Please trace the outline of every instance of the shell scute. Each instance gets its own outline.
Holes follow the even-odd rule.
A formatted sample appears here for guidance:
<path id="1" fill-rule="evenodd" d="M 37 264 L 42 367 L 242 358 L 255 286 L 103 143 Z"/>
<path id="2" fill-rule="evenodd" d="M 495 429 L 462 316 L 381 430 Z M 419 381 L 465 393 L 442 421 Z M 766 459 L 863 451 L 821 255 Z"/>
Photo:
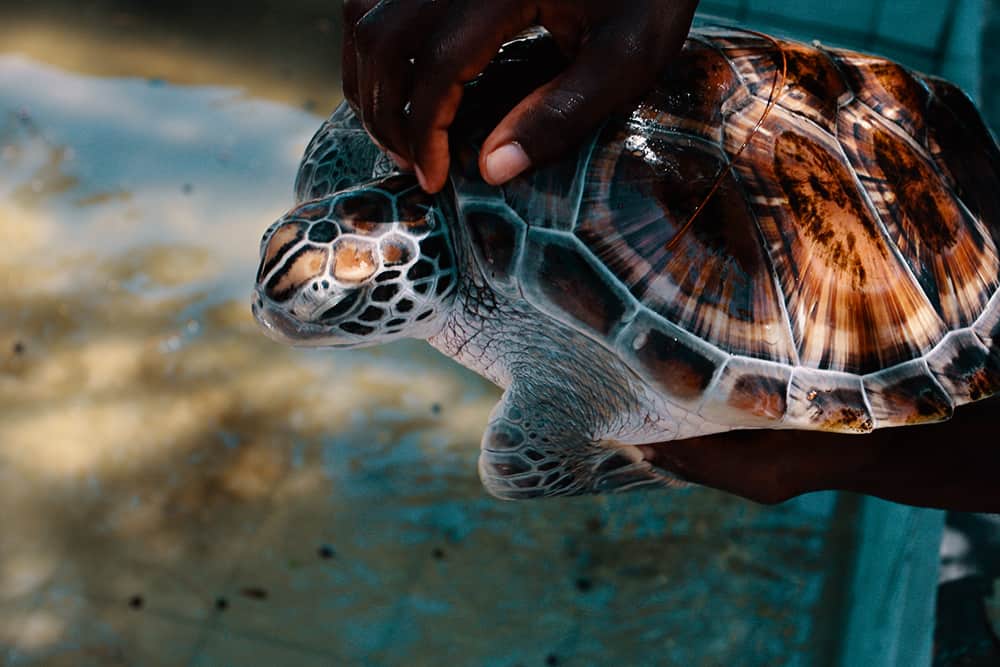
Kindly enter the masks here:
<path id="1" fill-rule="evenodd" d="M 863 383 L 877 427 L 889 427 L 938 422 L 949 419 L 953 414 L 954 406 L 949 396 L 935 379 L 924 360 L 916 360 L 863 377 Z"/>
<path id="2" fill-rule="evenodd" d="M 975 321 L 998 285 L 1000 262 L 993 239 L 943 181 L 926 151 L 866 107 L 852 104 L 844 109 L 840 129 L 841 142 L 867 193 L 894 243 L 940 316 L 950 328 L 962 328 Z"/>
<path id="3" fill-rule="evenodd" d="M 682 51 L 668 66 L 661 75 L 660 83 L 632 114 L 632 121 L 663 130 L 689 133 L 715 143 L 721 142 L 726 113 L 749 102 L 749 93 L 727 59 L 714 47 L 696 40 L 690 40 Z"/>
<path id="4" fill-rule="evenodd" d="M 731 34 L 720 38 L 720 44 L 724 53 L 733 60 L 733 65 L 739 72 L 748 90 L 761 101 L 773 103 L 816 124 L 828 132 L 835 132 L 839 105 L 854 96 L 837 66 L 825 52 L 799 43 L 768 39 L 752 34 Z"/>
<path id="5" fill-rule="evenodd" d="M 606 128 L 592 158 L 576 234 L 643 304 L 685 329 L 730 352 L 777 361 L 792 362 L 797 356 L 773 277 L 773 271 L 742 189 L 727 168 L 726 156 L 710 144 L 668 133 L 639 132 L 629 123 Z M 699 217 L 685 233 L 680 232 L 695 213 Z M 722 180 L 712 196 L 708 197 L 720 176 Z"/>
<path id="6" fill-rule="evenodd" d="M 783 109 L 774 109 L 759 133 L 755 134 L 734 169 L 753 194 L 750 199 L 781 285 L 802 366 L 855 373 L 868 373 L 922 356 L 945 334 L 946 327 L 894 249 L 877 216 L 859 190 L 854 171 L 833 137 L 794 120 Z M 744 132 L 737 130 L 728 144 L 735 151 Z M 752 112 L 742 125 L 746 126 L 760 115 Z"/>
<path id="7" fill-rule="evenodd" d="M 784 89 L 777 92 L 779 105 L 819 125 L 832 134 L 836 131 L 840 105 L 854 97 L 840 71 L 825 52 L 802 44 L 782 42 L 781 47 L 784 52 L 786 69 Z M 770 84 L 755 92 L 766 97 L 770 94 Z"/>
<path id="8" fill-rule="evenodd" d="M 509 211 L 498 211 L 491 207 L 471 205 L 463 209 L 463 216 L 473 242 L 473 249 L 484 276 L 493 288 L 503 293 L 516 294 L 517 288 L 516 268 L 526 229 L 525 225 Z"/>
<path id="9" fill-rule="evenodd" d="M 996 245 L 1000 247 L 1000 149 L 969 99 L 961 90 L 948 82 L 928 77 L 928 85 L 934 94 L 927 104 L 928 134 L 927 146 L 933 159 L 947 183 L 988 232 Z"/>
<path id="10" fill-rule="evenodd" d="M 568 231 L 572 229 L 576 219 L 584 181 L 583 175 L 593 144 L 593 138 L 578 149 L 575 159 L 569 158 L 532 170 L 513 179 L 503 186 L 504 195 L 509 206 L 531 225 Z"/>
<path id="11" fill-rule="evenodd" d="M 642 375 L 679 403 L 689 405 L 699 404 L 727 357 L 715 348 L 673 324 L 643 309 L 636 316 L 623 331 L 618 340 L 619 353 Z"/>
<path id="12" fill-rule="evenodd" d="M 774 426 L 784 418 L 787 408 L 787 395 L 792 373 L 791 366 L 738 357 L 732 357 L 728 361 L 700 412 L 701 416 L 711 421 L 742 426 Z"/>
<path id="13" fill-rule="evenodd" d="M 631 299 L 605 269 L 592 260 L 590 255 L 570 235 L 531 228 L 527 235 L 520 279 L 524 296 L 535 306 L 578 328 L 582 328 L 604 339 L 611 339 L 632 309 Z"/>
<path id="14" fill-rule="evenodd" d="M 961 405 L 987 398 L 1000 391 L 1000 350 L 986 346 L 980 338 L 971 330 L 962 330 L 951 334 L 928 356 L 927 363 L 937 379 L 953 398 L 956 405 Z"/>
<path id="15" fill-rule="evenodd" d="M 846 433 L 869 433 L 875 428 L 873 415 L 865 397 L 861 378 L 856 375 L 822 371 L 801 367 L 794 369 L 789 387 L 788 406 L 786 422 L 799 428 Z"/>
<path id="16" fill-rule="evenodd" d="M 902 66 L 887 59 L 841 50 L 829 50 L 858 99 L 886 119 L 896 124 L 917 141 L 922 143 L 926 135 L 925 111 L 930 94 L 924 83 Z"/>

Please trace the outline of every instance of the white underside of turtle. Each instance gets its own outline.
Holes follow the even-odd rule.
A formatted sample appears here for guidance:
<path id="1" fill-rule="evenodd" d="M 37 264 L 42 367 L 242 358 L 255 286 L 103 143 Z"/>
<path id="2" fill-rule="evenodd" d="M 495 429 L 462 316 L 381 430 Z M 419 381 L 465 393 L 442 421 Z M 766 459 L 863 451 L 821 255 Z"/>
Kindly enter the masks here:
<path id="1" fill-rule="evenodd" d="M 777 41 L 751 32 L 707 29 L 694 32 L 677 66 L 631 114 L 613 118 L 572 156 L 495 189 L 477 177 L 477 142 L 527 75 L 542 76 L 552 50 L 538 33 L 510 44 L 467 93 L 468 104 L 453 133 L 454 154 L 450 187 L 434 198 L 423 193 L 412 176 L 397 173 L 345 105 L 338 109 L 309 145 L 296 182 L 297 205 L 264 234 L 254 314 L 274 339 L 297 345 L 352 347 L 409 337 L 426 338 L 440 351 L 506 389 L 483 434 L 480 476 L 491 493 L 506 498 L 607 492 L 679 482 L 644 459 L 642 446 L 735 429 L 778 428 L 854 432 L 947 420 L 956 407 L 1000 391 L 1000 179 L 996 145 L 965 97 L 945 82 L 917 75 L 883 59 Z"/>

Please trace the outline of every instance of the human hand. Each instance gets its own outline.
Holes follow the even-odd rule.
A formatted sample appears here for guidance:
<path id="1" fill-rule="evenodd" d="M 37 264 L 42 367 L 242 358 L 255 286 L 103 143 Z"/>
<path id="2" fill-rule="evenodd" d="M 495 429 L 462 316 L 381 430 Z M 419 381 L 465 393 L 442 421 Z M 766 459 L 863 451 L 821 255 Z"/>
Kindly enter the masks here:
<path id="1" fill-rule="evenodd" d="M 1000 397 L 960 407 L 950 421 L 936 424 L 878 430 L 866 436 L 784 430 L 739 431 L 641 447 L 648 461 L 687 480 L 739 495 L 761 503 L 774 504 L 808 492 L 824 490 L 847 490 L 910 505 L 974 512 L 1000 512 L 1000 486 L 996 481 L 996 472 L 1000 467 L 1000 448 L 996 444 L 996 415 Z"/>
<path id="2" fill-rule="evenodd" d="M 576 144 L 609 113 L 649 90 L 659 72 L 682 47 L 693 17 L 698 0 L 635 0 L 628 2 L 585 0 L 346 0 L 344 6 L 343 80 L 345 96 L 370 132 L 404 169 L 412 167 L 425 190 L 437 193 L 446 183 L 449 164 L 448 130 L 462 100 L 463 84 L 475 78 L 489 63 L 503 43 L 527 28 L 540 25 L 547 29 L 571 60 L 567 70 L 529 95 L 497 125 L 482 146 L 479 165 L 484 180 L 498 186 L 532 166 L 554 159 Z"/>

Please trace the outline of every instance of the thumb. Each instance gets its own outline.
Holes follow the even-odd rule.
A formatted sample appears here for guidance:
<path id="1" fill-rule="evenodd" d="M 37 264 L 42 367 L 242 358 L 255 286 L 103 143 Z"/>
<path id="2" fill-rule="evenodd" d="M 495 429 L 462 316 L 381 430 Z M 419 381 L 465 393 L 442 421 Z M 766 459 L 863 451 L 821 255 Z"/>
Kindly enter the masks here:
<path id="1" fill-rule="evenodd" d="M 537 89 L 516 106 L 500 123 L 485 141 L 481 150 L 479 167 L 484 180 L 493 185 L 503 184 L 531 167 L 556 159 L 575 146 L 610 113 L 645 93 L 653 84 L 665 58 L 659 51 L 663 47 L 658 44 L 645 45 L 631 29 L 615 29 L 609 26 L 582 46 L 571 66 L 556 78 Z"/>

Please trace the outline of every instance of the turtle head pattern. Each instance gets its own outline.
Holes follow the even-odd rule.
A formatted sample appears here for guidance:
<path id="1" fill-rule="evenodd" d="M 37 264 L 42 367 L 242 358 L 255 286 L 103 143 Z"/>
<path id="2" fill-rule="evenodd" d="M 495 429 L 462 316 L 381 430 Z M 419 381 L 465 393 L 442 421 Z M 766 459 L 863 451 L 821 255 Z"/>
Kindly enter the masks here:
<path id="1" fill-rule="evenodd" d="M 412 176 L 394 175 L 298 205 L 268 229 L 261 242 L 261 257 L 251 309 L 256 319 L 271 337 L 280 342 L 309 347 L 359 347 L 379 344 L 402 338 L 427 338 L 443 325 L 439 315 L 451 306 L 456 278 L 454 257 L 443 216 L 433 197 L 423 192 Z"/>

